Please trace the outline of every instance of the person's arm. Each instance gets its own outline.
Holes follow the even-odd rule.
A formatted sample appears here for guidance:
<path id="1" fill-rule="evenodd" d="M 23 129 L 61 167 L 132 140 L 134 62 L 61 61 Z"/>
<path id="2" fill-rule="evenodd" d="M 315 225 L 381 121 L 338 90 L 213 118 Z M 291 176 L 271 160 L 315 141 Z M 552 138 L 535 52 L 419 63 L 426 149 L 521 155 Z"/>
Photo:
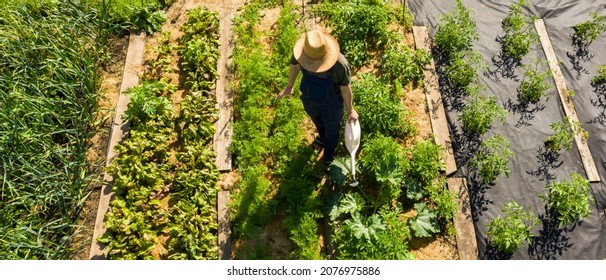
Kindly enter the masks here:
<path id="1" fill-rule="evenodd" d="M 277 98 L 280 99 L 285 95 L 287 95 L 290 99 L 292 92 L 292 88 L 294 85 L 296 79 L 301 69 L 301 68 L 300 64 L 290 64 L 289 71 L 289 76 L 288 83 L 284 90 L 278 94 Z"/>
<path id="2" fill-rule="evenodd" d="M 348 112 L 348 121 L 354 121 L 358 119 L 358 114 L 356 110 L 354 109 L 353 104 L 353 94 L 350 85 L 346 85 L 348 86 L 340 86 L 340 90 L 345 104 L 345 106 Z"/>

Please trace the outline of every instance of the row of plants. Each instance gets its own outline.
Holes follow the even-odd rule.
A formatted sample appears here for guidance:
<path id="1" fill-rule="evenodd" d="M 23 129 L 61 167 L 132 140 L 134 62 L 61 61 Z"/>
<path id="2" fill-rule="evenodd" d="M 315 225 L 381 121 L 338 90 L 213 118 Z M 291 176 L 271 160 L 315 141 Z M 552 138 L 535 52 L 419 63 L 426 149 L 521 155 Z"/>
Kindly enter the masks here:
<path id="1" fill-rule="evenodd" d="M 276 101 L 276 94 L 286 82 L 292 48 L 300 33 L 294 24 L 297 14 L 294 6 L 286 2 L 282 6 L 275 30 L 263 32 L 257 29 L 263 10 L 278 5 L 261 1 L 251 1 L 234 21 L 234 37 L 235 45 L 232 64 L 235 69 L 233 89 L 236 91 L 233 140 L 231 150 L 235 156 L 235 161 L 240 178 L 236 184 L 236 190 L 233 194 L 232 210 L 232 222 L 236 236 L 243 244 L 236 252 L 236 258 L 245 259 L 270 259 L 283 258 L 306 259 L 321 259 L 318 230 L 318 220 L 321 216 L 320 203 L 317 188 L 322 176 L 320 166 L 315 165 L 313 149 L 305 144 L 304 111 L 299 98 L 286 98 Z M 261 239 L 261 233 L 268 223 L 275 220 L 280 221 L 280 227 L 288 232 L 293 248 L 290 256 L 277 256 Z M 267 44 L 263 43 L 266 38 L 270 38 Z"/>
<path id="2" fill-rule="evenodd" d="M 4 6 L 0 22 L 0 172 L 2 178 L 0 194 L 0 259 L 70 259 L 78 249 L 74 241 L 79 235 L 80 227 L 77 222 L 92 187 L 99 180 L 98 163 L 88 162 L 87 151 L 90 146 L 89 139 L 94 135 L 102 121 L 99 116 L 98 107 L 100 77 L 98 73 L 98 55 L 104 47 L 100 39 L 106 31 L 99 20 L 99 12 L 80 2 L 70 1 L 56 1 L 56 8 L 39 10 L 27 5 L 12 4 Z"/>
<path id="3" fill-rule="evenodd" d="M 545 214 L 550 218 L 555 218 L 559 228 L 563 228 L 568 225 L 589 216 L 591 212 L 590 205 L 593 199 L 589 191 L 589 181 L 584 178 L 578 173 L 571 173 L 571 180 L 558 182 L 553 181 L 546 186 L 547 193 L 539 197 L 546 203 L 549 212 Z M 488 230 L 487 233 L 491 245 L 504 254 L 512 254 L 526 241 L 531 245 L 535 236 L 532 231 L 533 226 L 537 225 L 541 222 L 530 209 L 526 210 L 516 202 L 509 202 L 502 207 L 503 216 L 500 215 L 490 221 L 487 225 Z"/>
<path id="4" fill-rule="evenodd" d="M 469 15 L 469 10 L 458 0 L 457 8 L 444 16 L 435 34 L 436 48 L 446 61 L 443 71 L 448 80 L 458 91 L 468 95 L 468 103 L 462 110 L 459 119 L 466 130 L 480 136 L 486 133 L 496 118 L 503 121 L 507 112 L 497 104 L 495 97 L 486 97 L 478 94 L 486 87 L 477 84 L 477 72 L 481 67 L 471 67 L 467 65 L 483 65 L 481 58 L 475 58 L 470 54 L 473 44 L 477 39 L 475 24 Z M 551 182 L 547 187 L 547 193 L 541 197 L 546 203 L 553 218 L 557 219 L 559 227 L 563 227 L 573 222 L 588 216 L 591 199 L 589 192 L 589 182 L 580 175 L 573 172 L 571 181 Z M 499 216 L 489 221 L 487 234 L 491 245 L 501 252 L 508 254 L 515 252 L 524 241 L 532 242 L 532 227 L 541 223 L 530 209 L 526 210 L 515 201 L 503 205 L 502 211 L 505 216 Z M 485 185 L 491 184 L 501 175 L 509 176 L 509 161 L 514 155 L 509 149 L 510 143 L 498 133 L 482 141 L 468 163 L 479 178 L 478 182 Z M 521 10 L 527 3 L 521 0 L 510 5 L 510 11 L 502 22 L 504 34 L 500 41 L 503 54 L 520 62 L 529 51 L 530 46 L 538 41 L 536 33 L 530 28 Z M 524 76 L 518 89 L 519 98 L 523 102 L 538 103 L 550 87 L 546 82 L 549 72 L 544 70 L 546 62 L 536 59 L 533 64 L 522 65 Z M 571 150 L 575 133 L 580 133 L 584 141 L 589 137 L 579 124 L 566 118 L 561 122 L 555 122 L 550 126 L 555 132 L 544 141 L 548 151 L 558 153 L 563 149 Z M 461 62 L 462 57 L 468 60 Z"/>
<path id="5" fill-rule="evenodd" d="M 348 58 L 353 55 L 354 59 L 363 57 L 358 65 L 368 65 L 376 56 L 381 74 L 377 76 L 368 73 L 355 75 L 352 85 L 355 106 L 358 112 L 363 133 L 358 166 L 352 167 L 357 169 L 358 186 L 352 187 L 348 185 L 352 170 L 349 157 L 337 157 L 331 166 L 329 176 L 334 182 L 338 191 L 328 194 L 326 210 L 333 228 L 332 239 L 338 251 L 337 259 L 415 259 L 410 250 L 410 241 L 416 238 L 426 238 L 453 232 L 452 221 L 457 205 L 456 196 L 446 189 L 443 175 L 442 148 L 434 143 L 433 139 L 420 140 L 412 144 L 404 144 L 420 132 L 410 113 L 401 103 L 406 91 L 421 85 L 424 78 L 423 68 L 430 63 L 431 55 L 423 50 L 410 50 L 406 44 L 403 35 L 411 30 L 412 17 L 407 11 L 402 15 L 398 14 L 398 7 L 379 1 L 354 1 L 349 3 L 319 5 L 313 9 L 319 11 L 328 26 L 335 27 L 333 33 L 340 43 L 365 46 L 363 55 L 356 54 L 355 49 L 344 49 L 344 55 Z M 369 32 L 374 38 L 361 36 L 371 29 L 378 32 Z M 354 18 L 343 16 L 359 10 Z M 344 34 L 351 29 L 359 30 L 353 34 Z M 349 26 L 347 30 L 336 28 L 345 24 Z M 397 30 L 388 27 L 397 26 Z M 376 40 L 372 44 L 367 40 Z"/>
<path id="6" fill-rule="evenodd" d="M 110 209 L 105 217 L 106 233 L 97 240 L 105 246 L 106 257 L 110 259 L 217 259 L 216 183 L 219 177 L 213 146 L 214 126 L 218 113 L 216 108 L 215 89 L 219 51 L 219 15 L 202 8 L 196 8 L 188 11 L 186 24 L 181 27 L 183 34 L 175 48 L 170 40 L 170 33 L 163 33 L 154 59 L 148 62 L 150 67 L 143 77 L 141 84 L 128 90 L 130 102 L 123 118 L 130 122 L 129 137 L 116 147 L 118 154 L 107 171 L 113 178 L 112 187 L 114 194 L 110 203 Z M 165 75 L 173 71 L 171 57 L 178 56 L 185 83 L 176 85 L 180 81 L 170 81 Z M 178 88 L 185 91 L 183 99 L 173 108 L 172 96 Z"/>
<path id="7" fill-rule="evenodd" d="M 290 4 L 283 4 L 276 30 L 264 34 L 255 28 L 260 21 L 260 11 L 273 5 L 252 1 L 235 21 L 235 39 L 234 64 L 236 72 L 234 88 L 237 92 L 232 152 L 233 150 L 240 175 L 232 207 L 234 230 L 242 244 L 236 254 L 240 258 L 250 259 L 275 258 L 267 244 L 260 242 L 263 228 L 277 218 L 288 233 L 294 249 L 288 258 L 303 259 L 322 259 L 326 257 L 322 251 L 318 225 L 323 221 L 324 214 L 330 218 L 334 227 L 331 238 L 339 249 L 337 257 L 341 259 L 407 259 L 415 257 L 409 252 L 408 243 L 415 236 L 427 237 L 446 230 L 456 207 L 453 195 L 444 188 L 444 182 L 438 179 L 441 168 L 441 149 L 429 140 L 418 142 L 414 148 L 403 148 L 403 142 L 419 132 L 401 102 L 403 87 L 422 80 L 422 67 L 429 62 L 429 55 L 419 53 L 417 61 L 410 66 L 410 76 L 402 72 L 394 63 L 387 67 L 381 80 L 369 75 L 356 75 L 352 85 L 355 96 L 354 101 L 359 113 L 365 135 L 360 159 L 369 174 L 360 178 L 365 187 L 350 189 L 345 186 L 350 161 L 337 157 L 330 169 L 330 177 L 342 187 L 340 192 L 320 193 L 320 185 L 323 167 L 315 162 L 316 152 L 307 145 L 303 109 L 298 99 L 284 99 L 272 102 L 286 80 L 293 44 L 301 33 L 292 22 L 296 12 Z M 394 45 L 387 51 L 390 57 L 404 61 L 413 61 L 415 54 L 402 44 L 402 37 L 394 34 L 390 40 Z M 386 4 L 367 1 L 340 3 L 332 12 L 337 14 L 352 9 L 382 10 L 388 8 Z M 381 13 L 366 13 L 356 25 L 373 24 L 380 21 Z M 267 35 L 274 39 L 266 47 L 262 42 Z M 325 16 L 326 25 L 333 24 L 334 17 Z M 405 211 L 419 212 L 407 218 Z M 375 28 L 384 29 L 391 21 Z M 319 4 L 313 10 L 326 9 Z M 378 50 L 374 42 L 369 50 Z M 333 34 L 341 42 L 338 34 Z"/>

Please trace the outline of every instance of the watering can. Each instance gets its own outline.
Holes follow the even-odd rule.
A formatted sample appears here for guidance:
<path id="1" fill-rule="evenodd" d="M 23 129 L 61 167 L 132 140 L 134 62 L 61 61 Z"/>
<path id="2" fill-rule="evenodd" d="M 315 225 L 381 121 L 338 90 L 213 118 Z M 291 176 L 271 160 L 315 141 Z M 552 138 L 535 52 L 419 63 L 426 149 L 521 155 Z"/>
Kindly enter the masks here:
<path id="1" fill-rule="evenodd" d="M 345 128 L 345 135 L 344 139 L 347 150 L 351 153 L 351 159 L 352 181 L 350 182 L 350 186 L 357 186 L 358 182 L 355 178 L 355 154 L 359 147 L 360 143 L 361 129 L 358 120 L 353 121 L 347 121 Z"/>

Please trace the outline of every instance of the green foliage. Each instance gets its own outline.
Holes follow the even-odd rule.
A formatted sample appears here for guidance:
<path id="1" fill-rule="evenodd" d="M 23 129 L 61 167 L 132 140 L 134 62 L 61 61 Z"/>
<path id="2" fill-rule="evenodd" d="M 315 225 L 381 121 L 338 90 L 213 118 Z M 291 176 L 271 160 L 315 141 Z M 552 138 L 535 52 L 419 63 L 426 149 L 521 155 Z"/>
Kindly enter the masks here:
<path id="1" fill-rule="evenodd" d="M 545 80 L 549 74 L 549 70 L 541 71 L 540 70 L 545 64 L 541 61 L 537 61 L 534 67 L 528 65 L 524 65 L 525 70 L 524 73 L 524 77 L 518 89 L 521 99 L 533 103 L 538 103 L 541 97 L 546 95 L 545 91 L 551 87 Z"/>
<path id="2" fill-rule="evenodd" d="M 181 40 L 181 45 L 179 52 L 182 57 L 181 69 L 187 73 L 186 84 L 192 91 L 203 91 L 205 95 L 209 95 L 206 92 L 214 90 L 218 74 L 217 67 L 220 54 L 218 50 L 219 46 L 219 16 L 217 12 L 212 12 L 205 8 L 197 8 L 188 11 L 188 18 L 187 23 L 180 28 L 184 34 Z"/>
<path id="3" fill-rule="evenodd" d="M 0 259 L 71 259 L 75 253 L 74 240 L 79 228 L 79 219 L 88 196 L 100 179 L 96 163 L 88 161 L 89 141 L 99 127 L 103 117 L 98 113 L 99 68 L 97 64 L 103 46 L 100 39 L 103 33 L 97 26 L 97 13 L 81 2 L 65 1 L 29 1 L 32 5 L 23 5 L 6 1 L 1 4 L 0 31 L 0 171 L 2 179 L 0 195 Z"/>
<path id="4" fill-rule="evenodd" d="M 415 144 L 410 151 L 411 155 L 410 162 L 409 177 L 415 178 L 420 181 L 424 185 L 430 185 L 434 179 L 436 179 L 444 168 L 444 164 L 442 160 L 442 147 L 434 143 L 433 140 L 424 140 Z"/>
<path id="5" fill-rule="evenodd" d="M 598 70 L 598 74 L 593 78 L 592 79 L 592 85 L 596 86 L 597 85 L 601 85 L 606 84 L 606 65 L 601 65 Z"/>
<path id="6" fill-rule="evenodd" d="M 411 237 L 409 226 L 399 218 L 395 212 L 382 209 L 379 214 L 374 214 L 367 218 L 363 216 L 358 212 L 353 212 L 350 219 L 345 220 L 342 224 L 338 224 L 334 237 L 339 249 L 339 259 L 367 260 L 395 260 L 414 259 L 414 255 L 409 252 L 407 244 Z"/>
<path id="7" fill-rule="evenodd" d="M 400 196 L 401 192 L 401 186 L 403 181 L 404 175 L 407 170 L 409 165 L 408 161 L 404 156 L 403 148 L 392 138 L 384 136 L 377 136 L 364 144 L 360 158 L 361 169 L 364 174 L 371 174 L 372 178 L 379 183 L 379 200 L 383 202 L 394 200 Z"/>
<path id="8" fill-rule="evenodd" d="M 175 71 L 171 67 L 171 58 L 173 54 L 174 47 L 170 41 L 170 31 L 162 33 L 159 44 L 154 51 L 156 54 L 155 58 L 145 63 L 149 65 L 149 69 L 146 69 L 143 79 L 146 80 L 162 80 L 164 73 L 172 73 Z"/>
<path id="9" fill-rule="evenodd" d="M 416 237 L 430 237 L 434 234 L 439 232 L 439 230 L 436 221 L 436 214 L 430 211 L 425 203 L 415 203 L 414 208 L 416 212 L 416 216 L 410 219 L 410 226 L 414 233 Z"/>
<path id="10" fill-rule="evenodd" d="M 352 174 L 351 160 L 347 157 L 336 157 L 331 164 L 329 171 L 329 177 L 336 183 L 341 186 L 345 185 L 350 174 Z M 358 171 L 357 166 L 358 166 L 356 163 L 356 171 Z"/>
<path id="11" fill-rule="evenodd" d="M 383 81 L 374 79 L 370 74 L 360 74 L 358 79 L 352 83 L 352 89 L 356 96 L 354 102 L 359 115 L 360 119 L 365 121 L 360 123 L 362 129 L 366 135 L 377 135 L 381 134 L 387 136 L 399 138 L 405 138 L 406 136 L 416 134 L 416 128 L 410 119 L 410 112 L 403 107 L 399 97 L 392 93 L 392 88 Z M 377 115 L 376 112 L 383 112 Z"/>
<path id="12" fill-rule="evenodd" d="M 454 216 L 456 213 L 458 206 L 458 198 L 457 194 L 449 190 L 445 187 L 446 185 L 444 180 L 441 180 L 437 183 L 435 183 L 427 187 L 429 198 L 432 203 L 429 204 L 431 210 L 437 215 L 437 219 L 447 223 L 453 222 Z"/>
<path id="13" fill-rule="evenodd" d="M 485 133 L 495 120 L 498 119 L 503 122 L 506 115 L 507 111 L 497 104 L 496 96 L 483 96 L 478 93 L 473 92 L 470 97 L 470 103 L 464 108 L 460 117 L 460 121 L 462 122 L 465 129 L 473 133 L 481 135 Z"/>
<path id="14" fill-rule="evenodd" d="M 436 28 L 436 31 L 434 35 L 434 40 L 438 48 L 448 57 L 456 56 L 457 53 L 464 53 L 470 51 L 474 41 L 477 41 L 479 37 L 476 29 L 476 24 L 471 17 L 470 13 L 471 11 L 464 6 L 461 0 L 456 0 L 456 9 L 445 14 L 444 14 Z"/>
<path id="15" fill-rule="evenodd" d="M 425 66 L 429 65 L 431 57 L 431 54 L 423 49 L 419 49 L 412 51 L 405 45 L 400 45 L 394 42 L 388 46 L 381 58 L 381 65 L 384 75 L 391 81 L 397 81 L 402 84 L 408 84 L 412 82 L 414 86 L 421 85 L 425 77 L 423 70 Z"/>
<path id="16" fill-rule="evenodd" d="M 469 165 L 473 168 L 476 169 L 478 174 L 482 178 L 481 183 L 488 184 L 494 182 L 498 176 L 503 175 L 509 177 L 509 161 L 513 154 L 509 149 L 510 144 L 509 141 L 498 134 L 497 134 L 486 140 L 483 141 L 479 149 L 471 160 Z"/>
<path id="17" fill-rule="evenodd" d="M 570 181 L 557 182 L 553 181 L 547 186 L 547 194 L 541 197 L 551 209 L 555 210 L 560 228 L 579 219 L 585 218 L 589 216 L 591 212 L 590 208 L 590 203 L 592 200 L 591 194 L 589 192 L 589 181 L 585 179 L 577 173 L 572 173 Z"/>
<path id="18" fill-rule="evenodd" d="M 358 68 L 367 63 L 369 56 L 368 50 L 383 49 L 389 41 L 394 35 L 386 27 L 392 22 L 394 15 L 393 11 L 386 3 L 379 1 L 366 1 L 362 0 L 343 3 L 334 3 L 326 2 L 315 5 L 312 9 L 312 13 L 321 16 L 327 20 L 327 25 L 333 30 L 332 33 L 339 42 L 341 51 L 348 59 L 348 61 L 352 67 Z"/>
<path id="19" fill-rule="evenodd" d="M 573 145 L 575 128 L 567 116 L 563 121 L 559 122 L 554 122 L 549 126 L 554 130 L 554 134 L 550 136 L 545 140 L 545 144 L 547 148 L 553 152 L 559 152 L 563 149 L 570 151 Z"/>
<path id="20" fill-rule="evenodd" d="M 172 116 L 172 103 L 169 98 L 175 89 L 172 85 L 162 82 L 145 81 L 139 85 L 130 88 L 124 93 L 130 95 L 130 101 L 123 117 L 131 121 L 136 124 L 144 124 L 152 120 L 165 123 L 171 120 Z"/>
<path id="21" fill-rule="evenodd" d="M 447 77 L 452 84 L 459 88 L 468 88 L 471 84 L 475 84 L 478 80 L 478 71 L 486 68 L 486 64 L 483 59 L 482 55 L 478 52 L 472 51 L 464 51 L 466 52 L 461 52 L 451 55 L 450 59 L 447 65 L 445 66 L 444 71 Z"/>
<path id="22" fill-rule="evenodd" d="M 504 253 L 509 254 L 515 252 L 524 241 L 532 242 L 532 237 L 534 236 L 530 231 L 534 225 L 538 225 L 540 221 L 536 217 L 530 210 L 524 211 L 523 207 L 514 202 L 508 202 L 502 209 L 504 217 L 499 216 L 491 221 L 487 224 L 488 231 L 487 232 L 491 244 L 498 250 Z"/>
<path id="23" fill-rule="evenodd" d="M 522 12 L 523 6 L 527 5 L 526 0 L 519 0 L 518 2 L 511 4 L 508 15 L 502 20 L 502 26 L 504 33 L 501 43 L 503 52 L 508 55 L 516 59 L 521 60 L 529 51 L 531 44 L 538 43 L 538 35 L 534 32 L 534 28 L 527 23 L 526 18 Z"/>
<path id="24" fill-rule="evenodd" d="M 600 34 L 606 30 L 606 16 L 602 16 L 595 12 L 590 12 L 591 19 L 589 19 L 574 26 L 573 28 L 574 32 L 572 36 L 574 41 L 576 41 L 585 46 L 589 46 Z"/>
<path id="25" fill-rule="evenodd" d="M 105 218 L 105 226 L 108 231 L 98 240 L 106 245 L 108 259 L 216 259 L 217 255 L 216 184 L 220 176 L 214 161 L 216 157 L 212 145 L 216 118 L 215 99 L 210 91 L 185 91 L 183 100 L 179 104 L 181 109 L 179 115 L 175 118 L 170 97 L 175 88 L 164 80 L 160 73 L 154 76 L 161 81 L 151 79 L 130 90 L 131 100 L 124 116 L 132 122 L 130 136 L 117 147 L 118 156 L 114 160 L 108 171 L 114 178 L 112 206 Z M 215 76 L 197 76 L 190 73 L 185 80 L 189 82 L 215 84 Z M 218 17 L 199 17 L 207 23 L 202 24 L 190 19 L 187 24 L 209 26 L 218 25 Z M 181 49 L 192 41 L 206 38 L 186 35 L 191 28 L 186 26 L 184 30 L 187 38 L 177 47 Z M 212 56 L 219 52 L 215 50 L 199 56 L 184 56 L 185 65 L 193 60 L 205 60 L 204 55 Z M 156 61 L 160 61 L 173 49 L 161 45 Z M 169 160 L 172 154 L 176 157 L 176 163 Z M 168 36 L 164 34 L 164 44 L 168 44 Z M 185 69 L 186 73 L 198 69 Z M 160 66 L 169 64 L 161 61 Z M 218 35 L 207 35 L 212 38 Z"/>

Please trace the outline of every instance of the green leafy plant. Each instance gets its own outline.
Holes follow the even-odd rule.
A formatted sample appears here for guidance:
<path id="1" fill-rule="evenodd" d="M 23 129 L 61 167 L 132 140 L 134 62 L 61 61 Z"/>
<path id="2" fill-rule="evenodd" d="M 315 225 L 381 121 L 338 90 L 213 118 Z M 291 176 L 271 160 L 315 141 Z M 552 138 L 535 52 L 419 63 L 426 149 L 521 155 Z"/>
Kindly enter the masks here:
<path id="1" fill-rule="evenodd" d="M 606 30 L 606 16 L 602 16 L 595 12 L 590 12 L 590 17 L 592 18 L 573 26 L 574 32 L 572 36 L 574 41 L 578 42 L 585 46 L 589 46 L 600 34 Z"/>
<path id="2" fill-rule="evenodd" d="M 559 152 L 563 149 L 568 150 L 568 151 L 572 149 L 574 138 L 575 128 L 568 117 L 565 117 L 563 121 L 559 122 L 554 122 L 549 126 L 554 130 L 554 134 L 548 137 L 545 141 L 545 146 L 553 152 Z"/>
<path id="3" fill-rule="evenodd" d="M 547 204 L 547 205 L 557 213 L 557 218 L 559 222 L 559 227 L 562 227 L 579 219 L 581 219 L 589 216 L 591 212 L 590 205 L 592 198 L 589 192 L 589 181 L 584 178 L 578 173 L 571 173 L 571 180 L 559 182 L 552 181 L 547 187 L 547 194 L 541 197 Z"/>
<path id="4" fill-rule="evenodd" d="M 424 140 L 416 143 L 409 151 L 411 155 L 410 160 L 410 167 L 408 175 L 409 177 L 416 178 L 421 183 L 426 186 L 431 184 L 433 180 L 439 177 L 440 171 L 444 169 L 444 164 L 442 158 L 442 147 L 436 144 L 431 140 Z"/>
<path id="5" fill-rule="evenodd" d="M 437 25 L 434 40 L 438 48 L 444 52 L 447 57 L 455 56 L 459 53 L 463 52 L 471 51 L 473 42 L 478 40 L 479 36 L 476 30 L 476 23 L 470 16 L 471 11 L 464 6 L 461 0 L 456 0 L 456 7 L 454 10 L 447 13 L 442 17 L 439 24 Z"/>
<path id="6" fill-rule="evenodd" d="M 384 81 L 375 79 L 369 74 L 360 74 L 358 79 L 352 83 L 353 90 L 356 94 L 354 102 L 359 114 L 360 119 L 365 121 L 360 123 L 362 129 L 368 135 L 377 135 L 381 134 L 387 136 L 401 138 L 405 138 L 406 136 L 416 134 L 416 128 L 410 119 L 411 113 L 403 107 L 399 97 L 394 94 L 391 87 Z M 374 112 L 382 112 L 380 115 Z"/>
<path id="7" fill-rule="evenodd" d="M 478 52 L 472 51 L 468 51 L 464 52 L 461 52 L 451 55 L 450 59 L 444 69 L 444 71 L 450 82 L 457 87 L 462 88 L 466 88 L 472 84 L 477 83 L 478 77 L 478 72 L 486 68 L 486 64 L 483 59 L 482 55 Z"/>
<path id="8" fill-rule="evenodd" d="M 436 214 L 430 211 L 425 203 L 415 203 L 414 206 L 416 213 L 415 217 L 414 217 L 409 220 L 411 229 L 412 229 L 416 237 L 430 237 L 434 234 L 440 232 L 436 222 Z"/>
<path id="9" fill-rule="evenodd" d="M 389 45 L 381 58 L 381 66 L 383 70 L 383 74 L 391 81 L 397 81 L 404 85 L 412 82 L 414 86 L 420 85 L 425 77 L 423 68 L 430 63 L 431 55 L 423 49 L 419 49 L 412 51 L 405 45 L 400 45 L 394 42 L 395 43 Z"/>
<path id="10" fill-rule="evenodd" d="M 471 167 L 477 169 L 478 175 L 482 178 L 481 182 L 487 184 L 492 183 L 498 176 L 502 175 L 509 176 L 509 161 L 513 154 L 509 149 L 510 144 L 508 140 L 504 138 L 501 135 L 497 134 L 487 140 L 483 141 L 479 149 L 471 160 L 470 165 Z"/>
<path id="11" fill-rule="evenodd" d="M 429 207 L 436 215 L 437 220 L 442 224 L 448 224 L 452 223 L 458 207 L 458 199 L 457 194 L 450 190 L 446 189 L 445 179 L 443 179 L 427 187 L 427 191 L 429 195 L 430 202 Z"/>
<path id="12" fill-rule="evenodd" d="M 549 74 L 548 70 L 541 71 L 540 69 L 546 64 L 538 59 L 533 68 L 531 65 L 524 65 L 524 77 L 520 85 L 518 90 L 520 98 L 528 102 L 535 103 L 539 102 L 541 98 L 547 94 L 544 92 L 550 88 L 550 86 L 545 80 Z"/>
<path id="13" fill-rule="evenodd" d="M 524 0 L 519 0 L 518 2 L 514 3 L 510 6 L 508 15 L 502 20 L 502 26 L 504 33 L 501 43 L 503 52 L 508 55 L 516 59 L 521 60 L 529 51 L 530 45 L 538 42 L 538 35 L 534 32 L 534 28 L 528 25 L 526 18 L 522 12 L 522 8 L 528 3 Z"/>
<path id="14" fill-rule="evenodd" d="M 373 179 L 379 183 L 379 201 L 383 202 L 397 199 L 400 195 L 402 190 L 401 187 L 405 172 L 407 171 L 409 165 L 408 161 L 404 156 L 404 151 L 396 141 L 392 138 L 384 136 L 378 136 L 364 143 L 360 158 L 362 173 L 367 174 L 372 174 Z"/>
<path id="15" fill-rule="evenodd" d="M 598 70 L 598 74 L 594 77 L 593 77 L 591 82 L 594 86 L 606 84 L 606 65 L 601 65 Z"/>
<path id="16" fill-rule="evenodd" d="M 496 96 L 483 96 L 472 91 L 470 98 L 471 99 L 468 105 L 464 108 L 460 117 L 460 120 L 463 124 L 464 128 L 471 132 L 481 135 L 485 133 L 495 120 L 498 119 L 503 122 L 506 115 L 507 111 L 497 104 Z"/>
<path id="17" fill-rule="evenodd" d="M 395 16 L 394 11 L 385 3 L 381 1 L 352 1 L 350 2 L 342 2 L 336 3 L 326 2 L 316 5 L 312 9 L 312 13 L 319 15 L 327 19 L 327 25 L 333 30 L 332 33 L 339 42 L 341 50 L 352 67 L 358 68 L 365 64 L 369 59 L 369 50 L 375 50 L 384 48 L 389 41 L 394 35 L 393 31 L 389 31 L 387 27 L 393 20 Z"/>
<path id="18" fill-rule="evenodd" d="M 506 254 L 510 254 L 516 251 L 524 241 L 531 243 L 533 235 L 531 232 L 532 227 L 539 224 L 540 222 L 530 210 L 526 211 L 516 202 L 509 202 L 503 206 L 502 211 L 504 213 L 504 217 L 498 216 L 490 221 L 487 225 L 487 234 L 492 245 L 498 250 Z"/>

